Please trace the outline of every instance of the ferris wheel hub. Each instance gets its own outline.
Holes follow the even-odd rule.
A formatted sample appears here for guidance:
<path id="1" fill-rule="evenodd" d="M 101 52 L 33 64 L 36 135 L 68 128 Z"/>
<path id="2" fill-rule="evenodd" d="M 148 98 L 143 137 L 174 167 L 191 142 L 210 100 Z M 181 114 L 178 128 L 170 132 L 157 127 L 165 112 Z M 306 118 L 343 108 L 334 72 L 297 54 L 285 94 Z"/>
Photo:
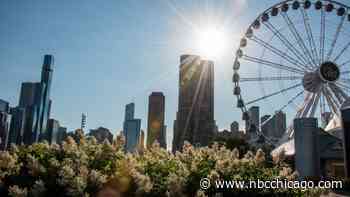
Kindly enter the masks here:
<path id="1" fill-rule="evenodd" d="M 336 63 L 329 61 L 325 61 L 327 62 L 322 63 L 319 69 L 319 75 L 321 79 L 325 82 L 334 82 L 338 80 L 340 76 L 340 72 L 339 68 Z"/>
<path id="2" fill-rule="evenodd" d="M 325 61 L 327 62 L 322 63 L 316 71 L 310 72 L 305 73 L 303 78 L 302 81 L 304 89 L 309 92 L 315 93 L 319 91 L 323 84 L 328 83 L 333 83 L 337 81 L 339 79 L 340 75 L 340 71 L 337 65 L 334 63 L 330 61 Z"/>

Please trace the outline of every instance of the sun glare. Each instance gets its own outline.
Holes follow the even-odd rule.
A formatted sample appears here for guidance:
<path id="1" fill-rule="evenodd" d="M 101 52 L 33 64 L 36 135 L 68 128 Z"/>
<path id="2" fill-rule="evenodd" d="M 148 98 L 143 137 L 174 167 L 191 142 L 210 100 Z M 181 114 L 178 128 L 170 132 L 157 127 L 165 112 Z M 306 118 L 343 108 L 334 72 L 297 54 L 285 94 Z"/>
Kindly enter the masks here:
<path id="1" fill-rule="evenodd" d="M 206 28 L 208 29 L 199 30 L 197 34 L 197 45 L 200 57 L 201 56 L 207 59 L 216 59 L 223 55 L 227 43 L 226 40 L 226 36 L 224 32 L 214 28 Z"/>

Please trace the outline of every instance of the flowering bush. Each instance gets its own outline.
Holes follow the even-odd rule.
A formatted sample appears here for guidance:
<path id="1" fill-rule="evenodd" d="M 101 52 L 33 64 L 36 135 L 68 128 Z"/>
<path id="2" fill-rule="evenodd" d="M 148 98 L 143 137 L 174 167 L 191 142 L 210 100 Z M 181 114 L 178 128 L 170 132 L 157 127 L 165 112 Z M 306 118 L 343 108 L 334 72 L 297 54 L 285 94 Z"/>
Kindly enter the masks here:
<path id="1" fill-rule="evenodd" d="M 202 178 L 207 178 L 212 181 L 220 179 L 231 180 L 271 180 L 276 178 L 294 180 L 297 175 L 280 159 L 276 159 L 275 166 L 267 165 L 264 152 L 259 150 L 254 153 L 250 151 L 241 156 L 237 149 L 230 150 L 221 145 L 214 144 L 210 147 L 195 148 L 186 142 L 182 151 L 173 154 L 161 148 L 156 144 L 151 148 L 132 154 L 123 152 L 123 141 L 121 137 L 112 144 L 106 142 L 99 145 L 93 137 L 81 137 L 78 144 L 73 138 L 69 137 L 60 145 L 43 143 L 38 143 L 28 146 L 13 146 L 7 151 L 0 152 L 0 196 L 138 196 L 165 196 L 169 197 L 188 196 L 211 196 L 219 192 L 221 196 L 240 196 L 258 194 L 269 196 L 295 196 L 315 194 L 315 191 L 310 191 L 279 189 L 275 190 L 241 189 L 233 189 L 229 191 L 217 191 L 212 187 L 205 191 L 200 189 L 199 183 Z"/>

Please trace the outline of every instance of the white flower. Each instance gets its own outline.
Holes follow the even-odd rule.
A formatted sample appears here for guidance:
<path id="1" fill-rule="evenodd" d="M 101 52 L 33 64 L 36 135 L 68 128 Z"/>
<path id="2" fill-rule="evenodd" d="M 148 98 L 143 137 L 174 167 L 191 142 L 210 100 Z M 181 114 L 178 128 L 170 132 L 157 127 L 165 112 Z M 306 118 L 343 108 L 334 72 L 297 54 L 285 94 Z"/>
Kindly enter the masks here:
<path id="1" fill-rule="evenodd" d="M 27 166 L 29 170 L 29 173 L 34 176 L 35 176 L 42 173 L 46 173 L 46 169 L 38 160 L 38 159 L 31 155 L 27 155 Z"/>
<path id="2" fill-rule="evenodd" d="M 263 163 L 265 160 L 265 153 L 261 150 L 263 149 L 258 149 L 257 153 L 256 151 L 255 160 L 257 164 L 259 164 Z"/>
<path id="3" fill-rule="evenodd" d="M 198 190 L 195 197 L 207 197 L 207 195 L 203 192 L 205 191 L 199 190 Z"/>
<path id="4" fill-rule="evenodd" d="M 9 196 L 16 197 L 27 197 L 28 192 L 27 189 L 28 188 L 23 188 L 23 189 L 16 185 L 12 185 L 14 186 L 10 186 L 8 190 L 9 194 Z"/>
<path id="5" fill-rule="evenodd" d="M 10 168 L 10 167 L 15 165 L 17 161 L 17 156 L 15 155 L 9 155 L 11 154 L 7 151 L 0 151 L 0 168 L 6 168 L 4 169 Z"/>
<path id="6" fill-rule="evenodd" d="M 103 174 L 96 170 L 91 170 L 89 177 L 89 181 L 98 187 L 100 187 L 105 183 L 107 182 L 107 176 Z"/>
<path id="7" fill-rule="evenodd" d="M 137 193 L 141 193 L 145 192 L 146 193 L 150 192 L 153 187 L 153 185 L 149 176 L 141 174 L 137 170 L 133 169 L 131 173 L 131 175 L 133 178 L 138 187 L 137 192 Z"/>

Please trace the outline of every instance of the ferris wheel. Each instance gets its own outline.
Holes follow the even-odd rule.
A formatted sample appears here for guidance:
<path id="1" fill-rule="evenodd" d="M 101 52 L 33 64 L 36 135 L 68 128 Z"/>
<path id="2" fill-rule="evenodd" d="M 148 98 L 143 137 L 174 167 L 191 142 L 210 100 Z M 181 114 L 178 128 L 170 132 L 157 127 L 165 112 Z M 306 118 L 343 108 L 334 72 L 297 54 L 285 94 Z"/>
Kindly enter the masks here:
<path id="1" fill-rule="evenodd" d="M 245 35 L 241 38 L 239 47 L 237 51 L 233 66 L 233 78 L 234 88 L 233 93 L 237 98 L 237 107 L 241 109 L 244 121 L 250 124 L 251 118 L 247 110 L 250 106 L 257 105 L 265 106 L 261 110 L 267 112 L 285 110 L 290 118 L 307 117 L 323 118 L 324 114 L 330 114 L 331 117 L 338 116 L 340 107 L 350 94 L 350 7 L 342 3 L 331 0 L 287 0 L 272 6 L 259 15 L 247 29 Z M 285 134 L 290 138 L 294 135 L 291 124 Z M 257 133 L 264 134 L 257 129 Z"/>

